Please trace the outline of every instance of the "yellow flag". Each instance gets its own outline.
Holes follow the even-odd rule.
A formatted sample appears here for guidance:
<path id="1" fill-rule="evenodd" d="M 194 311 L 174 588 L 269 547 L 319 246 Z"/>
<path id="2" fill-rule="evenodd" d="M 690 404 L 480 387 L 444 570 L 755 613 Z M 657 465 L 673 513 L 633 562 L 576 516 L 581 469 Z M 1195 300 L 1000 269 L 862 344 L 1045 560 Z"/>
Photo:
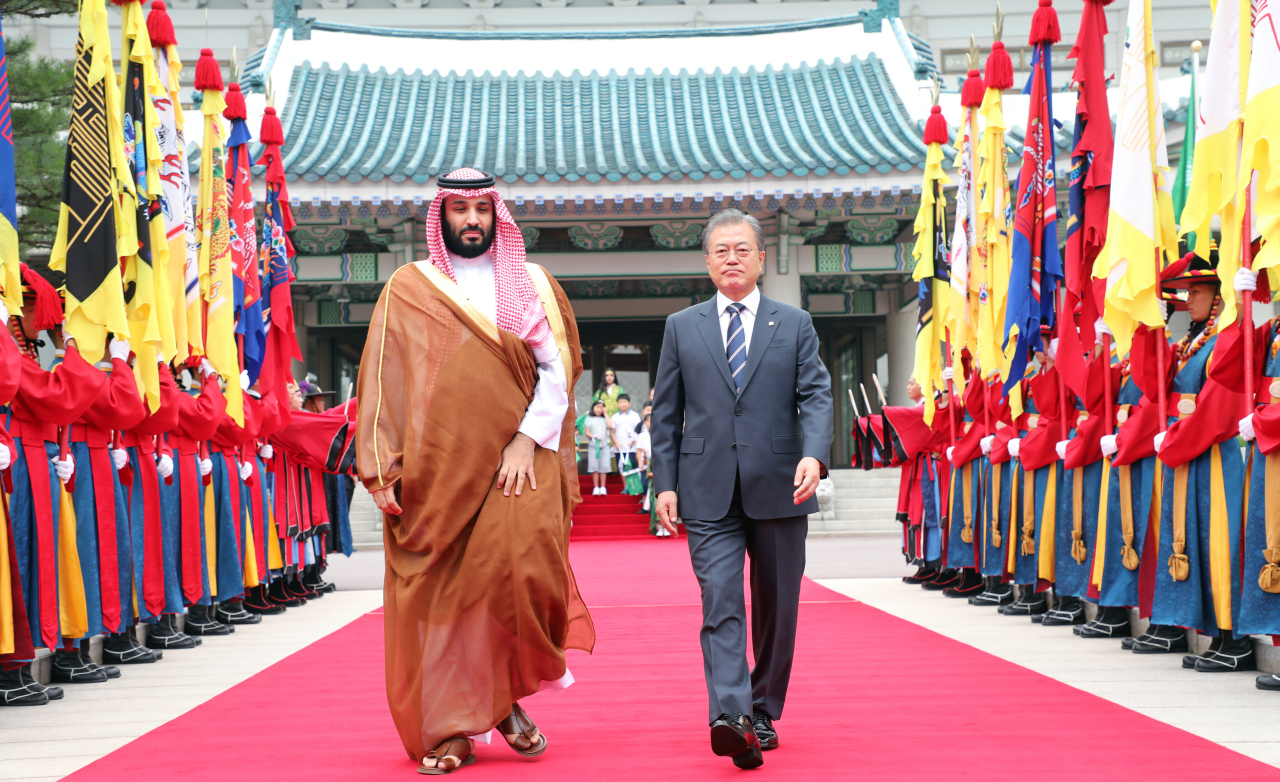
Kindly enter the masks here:
<path id="1" fill-rule="evenodd" d="M 943 341 L 950 293 L 945 228 L 946 202 L 942 187 L 951 182 L 942 169 L 943 154 L 940 141 L 930 141 L 925 164 L 921 204 L 918 210 L 914 226 L 916 242 L 913 252 L 916 264 L 912 278 L 919 282 L 918 317 L 913 374 L 923 393 L 925 404 L 924 421 L 931 424 L 935 410 L 934 391 L 943 389 L 941 348 Z"/>

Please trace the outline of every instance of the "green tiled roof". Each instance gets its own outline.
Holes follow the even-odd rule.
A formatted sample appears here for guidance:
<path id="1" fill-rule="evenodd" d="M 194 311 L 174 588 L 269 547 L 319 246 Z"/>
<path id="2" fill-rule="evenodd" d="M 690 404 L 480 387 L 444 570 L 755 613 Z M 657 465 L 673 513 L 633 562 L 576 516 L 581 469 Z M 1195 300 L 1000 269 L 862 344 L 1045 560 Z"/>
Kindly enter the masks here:
<path id="1" fill-rule="evenodd" d="M 305 62 L 295 68 L 284 114 L 286 170 L 290 179 L 426 181 L 437 174 L 467 165 L 494 173 L 507 181 L 601 181 L 724 178 L 909 170 L 923 162 L 925 148 L 880 59 L 873 55 L 777 69 L 587 73 L 410 73 Z"/>

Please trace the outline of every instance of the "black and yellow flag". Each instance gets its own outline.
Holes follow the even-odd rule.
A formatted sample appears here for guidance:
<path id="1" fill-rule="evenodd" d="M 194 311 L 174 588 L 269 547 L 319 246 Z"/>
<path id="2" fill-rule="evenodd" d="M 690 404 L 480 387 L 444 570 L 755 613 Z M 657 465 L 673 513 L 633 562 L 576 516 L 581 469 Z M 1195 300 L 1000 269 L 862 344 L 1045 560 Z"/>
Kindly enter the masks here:
<path id="1" fill-rule="evenodd" d="M 103 355 L 108 332 L 129 337 L 119 257 L 133 255 L 137 248 L 136 229 L 126 223 L 122 232 L 116 207 L 120 190 L 119 173 L 126 171 L 122 145 L 121 109 L 113 67 L 104 0 L 81 0 L 71 120 L 63 182 L 62 202 L 56 239 L 49 267 L 66 272 L 66 331 L 76 338 L 80 350 L 89 361 Z"/>

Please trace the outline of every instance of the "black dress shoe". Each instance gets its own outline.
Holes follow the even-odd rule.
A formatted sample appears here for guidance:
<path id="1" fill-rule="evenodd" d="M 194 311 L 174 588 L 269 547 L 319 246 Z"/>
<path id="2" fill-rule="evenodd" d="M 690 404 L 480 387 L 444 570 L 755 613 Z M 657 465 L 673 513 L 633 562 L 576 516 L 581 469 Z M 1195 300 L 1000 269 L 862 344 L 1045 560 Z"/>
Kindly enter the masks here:
<path id="1" fill-rule="evenodd" d="M 201 643 L 200 639 L 192 637 L 176 629 L 176 614 L 162 614 L 156 623 L 149 626 L 145 646 L 149 649 L 157 650 L 178 649 L 192 649 Z"/>
<path id="2" fill-rule="evenodd" d="M 220 623 L 213 618 L 211 607 L 198 604 L 189 607 L 189 612 L 183 627 L 187 634 L 193 636 L 225 636 L 234 632 L 234 627 Z"/>
<path id="3" fill-rule="evenodd" d="M 19 706 L 46 705 L 50 699 L 49 694 L 41 687 L 22 672 L 29 670 L 30 664 L 26 664 L 20 668 L 8 671 L 0 669 L 0 706 Z M 57 689 L 61 696 L 61 688 Z"/>
<path id="4" fill-rule="evenodd" d="M 34 679 L 32 672 L 32 664 L 27 664 L 18 671 L 20 677 L 23 684 L 39 691 L 43 691 L 47 696 L 50 701 L 63 699 L 64 695 L 63 688 L 56 686 L 47 686 L 40 683 Z"/>
<path id="5" fill-rule="evenodd" d="M 1256 685 L 1257 689 L 1275 691 L 1280 691 L 1280 676 L 1273 674 L 1265 674 L 1256 677 Z"/>
<path id="6" fill-rule="evenodd" d="M 1195 670 L 1199 672 L 1222 672 L 1253 671 L 1257 669 L 1255 652 L 1251 639 L 1247 636 L 1241 638 L 1226 638 L 1217 650 L 1201 657 L 1195 662 Z"/>
<path id="7" fill-rule="evenodd" d="M 217 605 L 214 616 L 217 621 L 225 625 L 253 625 L 261 622 L 261 616 L 247 611 L 241 599 L 223 601 Z"/>
<path id="8" fill-rule="evenodd" d="M 961 571 L 954 569 L 949 569 L 945 570 L 941 570 L 934 579 L 920 583 L 923 590 L 930 591 L 942 591 L 948 588 L 959 585 L 962 579 Z"/>
<path id="9" fill-rule="evenodd" d="M 285 606 L 274 603 L 267 594 L 267 586 L 261 585 L 251 588 L 241 603 L 245 610 L 252 613 L 262 615 L 277 615 L 283 613 L 287 610 Z"/>
<path id="10" fill-rule="evenodd" d="M 773 726 L 772 719 L 769 715 L 757 709 L 753 712 L 752 724 L 760 745 L 761 750 L 766 751 L 776 749 L 779 745 L 777 733 Z"/>
<path id="11" fill-rule="evenodd" d="M 103 649 L 103 661 L 115 665 L 143 664 L 153 663 L 163 658 L 163 652 L 149 649 L 138 643 L 131 630 L 110 635 L 104 642 Z"/>
<path id="12" fill-rule="evenodd" d="M 1137 639 L 1133 640 L 1129 647 L 1134 654 L 1156 654 L 1185 653 L 1189 648 L 1185 630 L 1173 626 L 1153 624 L 1149 626 L 1147 632 Z M 1185 667 L 1194 667 L 1194 659 L 1190 665 Z"/>
<path id="13" fill-rule="evenodd" d="M 735 766 L 744 769 L 752 769 L 763 765 L 762 751 L 759 740 L 754 730 L 751 719 L 740 713 L 728 715 L 723 714 L 711 723 L 710 736 L 713 754 L 731 757 Z"/>
<path id="14" fill-rule="evenodd" d="M 60 649 L 54 652 L 51 677 L 54 682 L 75 684 L 86 683 L 104 683 L 108 681 L 107 671 L 93 663 L 81 655 L 80 650 L 66 650 Z"/>

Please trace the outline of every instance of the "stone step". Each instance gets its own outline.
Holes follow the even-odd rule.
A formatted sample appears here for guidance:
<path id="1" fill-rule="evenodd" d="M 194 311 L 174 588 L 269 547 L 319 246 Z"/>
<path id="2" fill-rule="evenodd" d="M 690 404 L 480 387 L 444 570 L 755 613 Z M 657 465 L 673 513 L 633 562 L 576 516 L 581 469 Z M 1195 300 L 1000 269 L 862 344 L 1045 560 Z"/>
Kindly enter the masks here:
<path id="1" fill-rule="evenodd" d="M 869 497 L 845 496 L 837 495 L 831 509 L 838 511 L 844 510 L 884 512 L 891 516 L 896 512 L 898 499 L 896 495 L 892 497 Z"/>

